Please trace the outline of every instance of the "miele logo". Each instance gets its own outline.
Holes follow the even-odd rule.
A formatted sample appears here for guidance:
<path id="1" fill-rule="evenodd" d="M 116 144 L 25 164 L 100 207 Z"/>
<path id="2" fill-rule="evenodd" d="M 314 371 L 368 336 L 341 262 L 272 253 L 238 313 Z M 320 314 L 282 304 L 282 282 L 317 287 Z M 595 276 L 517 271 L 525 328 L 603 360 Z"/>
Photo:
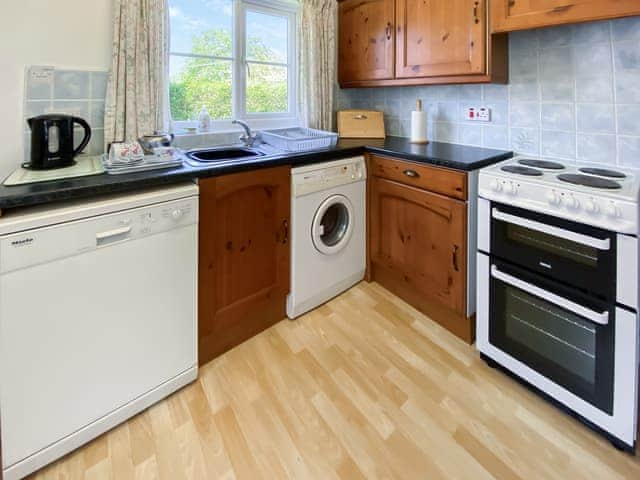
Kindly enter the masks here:
<path id="1" fill-rule="evenodd" d="M 35 239 L 31 237 L 27 237 L 22 239 L 11 241 L 11 245 L 15 247 L 21 247 L 29 245 L 33 243 Z"/>

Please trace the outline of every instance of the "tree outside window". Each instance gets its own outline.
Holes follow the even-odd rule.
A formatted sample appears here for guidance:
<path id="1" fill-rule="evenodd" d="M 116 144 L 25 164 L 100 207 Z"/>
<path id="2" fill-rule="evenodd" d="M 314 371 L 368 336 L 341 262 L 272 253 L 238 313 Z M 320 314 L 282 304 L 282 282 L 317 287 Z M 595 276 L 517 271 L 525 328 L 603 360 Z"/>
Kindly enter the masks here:
<path id="1" fill-rule="evenodd" d="M 288 42 L 290 17 L 274 12 L 254 11 L 251 6 L 242 9 L 236 8 L 233 12 L 242 12 L 242 27 L 235 29 L 221 21 L 199 21 L 193 14 L 193 0 L 173 0 L 172 5 L 172 34 L 181 38 L 172 38 L 170 93 L 170 104 L 173 121 L 196 120 L 202 107 L 206 107 L 213 120 L 223 120 L 255 114 L 288 114 L 291 105 L 289 72 L 290 64 Z M 234 57 L 233 31 L 237 31 L 235 42 L 240 42 L 236 49 L 245 60 L 242 65 L 234 64 L 240 60 Z M 243 99 L 244 105 L 234 104 L 234 88 L 244 87 L 243 96 L 235 91 L 235 97 Z M 203 15 L 209 14 L 206 7 L 212 5 L 206 0 L 201 0 Z M 182 7 L 190 8 L 191 17 L 187 19 Z M 238 30 L 244 33 L 242 39 Z M 221 2 L 230 0 L 216 0 Z"/>

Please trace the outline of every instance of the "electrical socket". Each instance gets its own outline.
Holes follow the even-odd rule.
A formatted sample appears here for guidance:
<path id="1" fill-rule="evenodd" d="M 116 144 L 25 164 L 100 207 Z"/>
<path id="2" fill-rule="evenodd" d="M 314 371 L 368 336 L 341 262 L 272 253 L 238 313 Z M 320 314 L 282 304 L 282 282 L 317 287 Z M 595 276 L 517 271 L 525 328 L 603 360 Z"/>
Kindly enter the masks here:
<path id="1" fill-rule="evenodd" d="M 486 107 L 478 107 L 470 106 L 465 108 L 465 121 L 478 121 L 487 122 L 491 121 L 491 112 L 490 108 Z"/>

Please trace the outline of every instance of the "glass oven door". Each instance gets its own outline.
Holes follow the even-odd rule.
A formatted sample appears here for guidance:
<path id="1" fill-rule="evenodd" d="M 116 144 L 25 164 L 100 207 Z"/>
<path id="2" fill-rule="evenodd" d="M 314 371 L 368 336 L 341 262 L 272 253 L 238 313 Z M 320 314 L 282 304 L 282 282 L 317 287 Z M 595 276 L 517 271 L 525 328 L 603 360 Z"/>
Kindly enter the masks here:
<path id="1" fill-rule="evenodd" d="M 609 231 L 497 203 L 492 203 L 491 214 L 491 254 L 495 256 L 576 287 L 598 295 L 605 299 L 615 299 L 616 260 L 616 235 Z"/>
<path id="2" fill-rule="evenodd" d="M 503 262 L 495 261 L 491 264 L 489 322 L 489 337 L 490 343 L 559 385 L 605 412 L 612 415 L 613 405 L 615 306 L 586 296 L 575 290 Z"/>

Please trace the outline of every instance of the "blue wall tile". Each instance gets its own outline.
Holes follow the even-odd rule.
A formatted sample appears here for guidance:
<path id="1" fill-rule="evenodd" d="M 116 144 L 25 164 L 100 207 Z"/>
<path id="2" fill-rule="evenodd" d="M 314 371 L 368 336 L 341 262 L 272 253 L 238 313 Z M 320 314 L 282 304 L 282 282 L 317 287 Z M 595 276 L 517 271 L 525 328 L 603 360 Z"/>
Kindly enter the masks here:
<path id="1" fill-rule="evenodd" d="M 488 126 L 483 126 L 483 142 L 486 147 L 501 149 L 505 149 L 509 147 L 508 136 L 508 128 L 505 126 L 490 126 L 486 125 Z"/>
<path id="2" fill-rule="evenodd" d="M 470 145 L 481 146 L 482 144 L 482 128 L 480 125 L 472 124 L 461 124 L 459 130 L 459 141 L 464 144 Z"/>
<path id="3" fill-rule="evenodd" d="M 25 101 L 49 99 L 53 98 L 53 68 L 49 67 L 31 66 L 26 69 L 25 76 Z"/>
<path id="4" fill-rule="evenodd" d="M 494 85 L 490 84 L 482 86 L 483 92 L 484 101 L 491 102 L 507 102 L 509 99 L 509 91 L 507 85 L 502 85 L 496 84 Z"/>
<path id="5" fill-rule="evenodd" d="M 518 152 L 538 156 L 540 151 L 539 138 L 539 130 L 536 128 L 511 128 L 510 131 L 511 143 L 510 148 Z"/>
<path id="6" fill-rule="evenodd" d="M 616 95 L 616 103 L 640 103 L 640 69 L 636 70 L 620 70 L 616 72 L 616 81 L 615 85 Z"/>
<path id="7" fill-rule="evenodd" d="M 90 76 L 91 86 L 91 93 L 90 98 L 95 99 L 104 99 L 106 95 L 107 84 L 108 80 L 108 72 L 91 72 Z"/>
<path id="8" fill-rule="evenodd" d="M 454 123 L 438 122 L 435 125 L 435 138 L 437 141 L 444 142 L 453 143 L 458 140 L 458 125 Z"/>
<path id="9" fill-rule="evenodd" d="M 614 42 L 625 41 L 633 41 L 640 44 L 640 17 L 629 17 L 614 21 L 611 23 L 612 27 L 613 37 Z"/>
<path id="10" fill-rule="evenodd" d="M 622 135 L 640 135 L 640 105 L 617 105 L 617 111 L 618 133 Z"/>
<path id="11" fill-rule="evenodd" d="M 542 105 L 542 122 L 541 127 L 546 130 L 558 130 L 571 131 L 575 130 L 575 116 L 574 112 L 575 108 L 575 104 L 564 104 L 546 103 Z"/>
<path id="12" fill-rule="evenodd" d="M 54 91 L 53 95 L 55 99 L 88 99 L 90 96 L 90 73 L 85 71 L 72 71 L 56 70 L 54 73 Z"/>
<path id="13" fill-rule="evenodd" d="M 616 139 L 615 135 L 585 134 L 579 133 L 577 136 L 577 159 L 581 161 L 609 164 L 615 164 L 616 154 Z"/>
<path id="14" fill-rule="evenodd" d="M 612 74 L 608 71 L 603 74 L 597 72 L 591 75 L 584 75 L 576 76 L 576 101 L 581 102 L 612 102 L 614 97 L 613 93 Z"/>
<path id="15" fill-rule="evenodd" d="M 629 42 L 614 43 L 614 64 L 616 69 L 631 70 L 635 70 L 640 69 L 640 50 L 638 47 L 638 43 L 629 41 Z"/>
<path id="16" fill-rule="evenodd" d="M 542 130 L 542 155 L 554 157 L 575 158 L 576 152 L 576 137 L 575 133 L 547 130 Z"/>
<path id="17" fill-rule="evenodd" d="M 511 102 L 510 118 L 510 125 L 514 127 L 538 127 L 540 124 L 540 104 L 537 102 Z"/>
<path id="18" fill-rule="evenodd" d="M 600 43 L 610 43 L 610 25 L 608 21 L 602 21 L 600 22 L 594 22 L 581 24 L 577 24 L 572 27 L 573 41 L 574 45 L 581 47 L 588 45 Z"/>
<path id="19" fill-rule="evenodd" d="M 613 104 L 577 104 L 577 128 L 579 132 L 594 133 L 615 133 L 615 116 Z"/>
<path id="20" fill-rule="evenodd" d="M 619 164 L 636 168 L 638 168 L 638 164 L 640 156 L 640 137 L 634 137 L 618 136 L 618 146 Z"/>

